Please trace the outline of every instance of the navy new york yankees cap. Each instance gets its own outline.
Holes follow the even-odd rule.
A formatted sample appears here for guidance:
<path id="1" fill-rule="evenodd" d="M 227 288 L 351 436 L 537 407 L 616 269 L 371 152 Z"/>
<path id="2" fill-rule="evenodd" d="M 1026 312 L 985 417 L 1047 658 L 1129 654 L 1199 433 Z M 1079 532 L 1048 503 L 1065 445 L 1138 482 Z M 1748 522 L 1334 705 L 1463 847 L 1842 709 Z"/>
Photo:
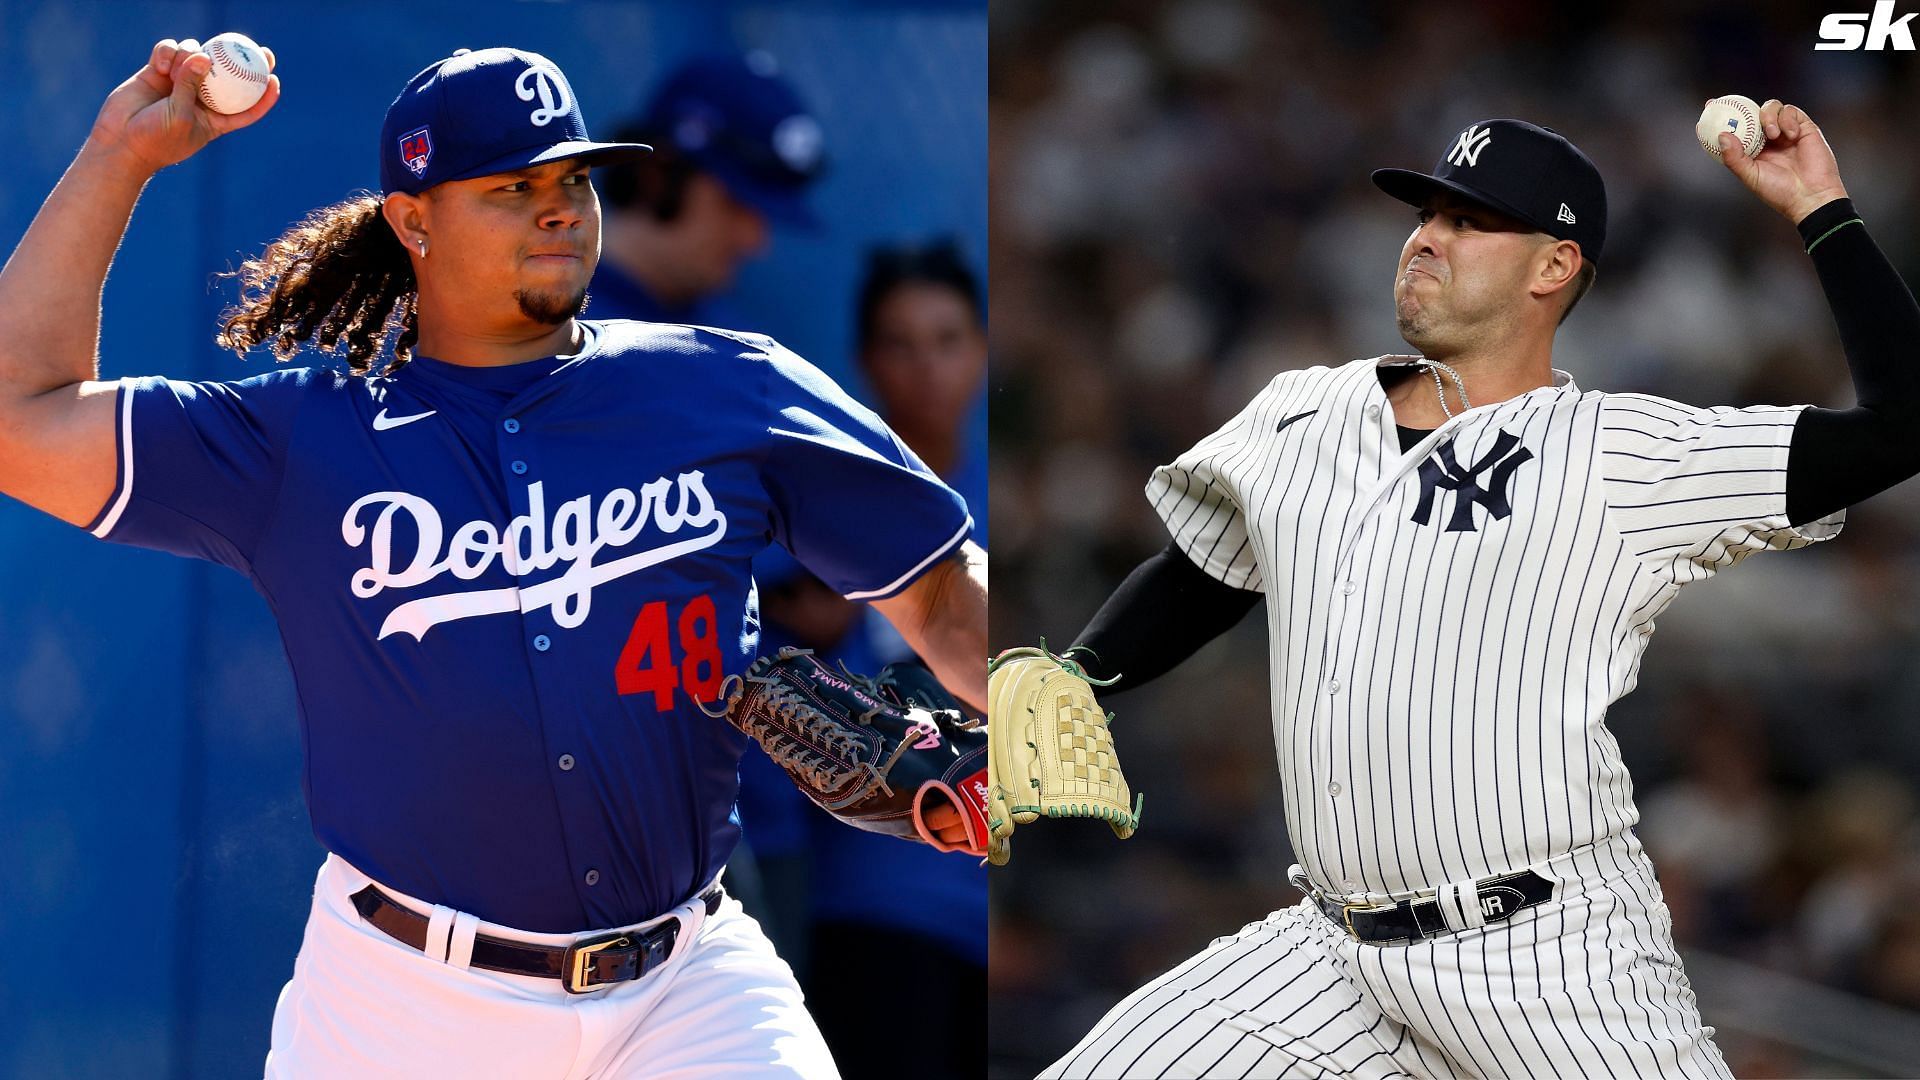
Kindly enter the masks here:
<path id="1" fill-rule="evenodd" d="M 598 165 L 650 151 L 646 144 L 593 142 L 589 137 L 581 109 L 566 78 L 555 63 L 539 54 L 508 48 L 460 50 L 417 73 L 387 110 L 380 138 L 380 176 L 383 193 L 405 192 L 415 194 L 446 181 L 469 179 L 563 159 L 586 158 Z"/>
<path id="2" fill-rule="evenodd" d="M 1491 119 L 1472 124 L 1456 135 L 1430 175 L 1397 168 L 1375 170 L 1370 177 L 1382 191 L 1419 208 L 1438 190 L 1445 190 L 1518 219 L 1554 237 L 1578 243 L 1585 259 L 1598 265 L 1605 236 L 1607 213 L 1605 187 L 1597 168 L 1587 156 L 1563 136 L 1553 130 L 1515 119 Z"/>

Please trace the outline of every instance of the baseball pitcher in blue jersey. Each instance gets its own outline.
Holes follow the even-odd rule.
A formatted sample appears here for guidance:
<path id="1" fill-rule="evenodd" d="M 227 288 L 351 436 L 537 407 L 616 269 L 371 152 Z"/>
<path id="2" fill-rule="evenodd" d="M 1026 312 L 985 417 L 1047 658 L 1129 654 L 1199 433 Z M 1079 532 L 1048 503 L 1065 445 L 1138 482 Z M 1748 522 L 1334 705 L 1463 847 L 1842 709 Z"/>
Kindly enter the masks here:
<path id="1" fill-rule="evenodd" d="M 744 735 L 704 711 L 755 659 L 759 621 L 749 559 L 776 541 L 836 590 L 879 607 L 956 696 L 984 708 L 986 572 L 964 505 L 876 418 L 805 361 L 765 337 L 689 326 L 579 319 L 600 246 L 600 214 L 588 167 L 646 152 L 645 146 L 592 142 L 565 75 L 547 58 L 511 49 L 463 50 L 416 74 L 389 109 L 378 145 L 381 191 L 317 211 L 242 268 L 243 295 L 219 332 L 228 348 L 268 345 L 282 361 L 309 344 L 342 357 L 346 370 L 291 367 L 228 384 L 96 377 L 102 282 L 143 185 L 159 170 L 266 116 L 279 97 L 278 79 L 247 113 L 220 116 L 195 101 L 209 64 L 194 42 L 167 40 L 106 101 L 85 143 L 0 274 L 0 491 L 107 539 L 217 562 L 247 576 L 275 611 L 297 688 L 312 826 L 326 850 L 303 946 L 275 1014 L 267 1074 L 275 1076 L 832 1076 L 835 1069 L 786 966 L 718 882 L 738 832 L 732 813 Z M 934 827 L 950 843 L 963 831 L 950 811 Z"/>

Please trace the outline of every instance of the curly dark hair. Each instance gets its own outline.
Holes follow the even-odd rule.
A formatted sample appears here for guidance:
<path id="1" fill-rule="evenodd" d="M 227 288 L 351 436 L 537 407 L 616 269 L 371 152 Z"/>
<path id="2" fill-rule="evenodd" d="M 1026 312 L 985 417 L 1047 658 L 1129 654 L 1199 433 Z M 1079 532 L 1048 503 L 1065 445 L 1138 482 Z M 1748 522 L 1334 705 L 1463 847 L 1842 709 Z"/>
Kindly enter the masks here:
<path id="1" fill-rule="evenodd" d="M 392 358 L 383 371 L 390 373 L 407 362 L 417 341 L 417 284 L 407 253 L 381 213 L 382 197 L 366 192 L 315 211 L 271 242 L 260 255 L 225 275 L 241 279 L 240 302 L 222 313 L 217 343 L 243 355 L 253 347 L 269 343 L 275 359 L 284 363 L 310 342 L 326 353 L 343 354 L 353 374 L 366 375 L 391 343 Z"/>

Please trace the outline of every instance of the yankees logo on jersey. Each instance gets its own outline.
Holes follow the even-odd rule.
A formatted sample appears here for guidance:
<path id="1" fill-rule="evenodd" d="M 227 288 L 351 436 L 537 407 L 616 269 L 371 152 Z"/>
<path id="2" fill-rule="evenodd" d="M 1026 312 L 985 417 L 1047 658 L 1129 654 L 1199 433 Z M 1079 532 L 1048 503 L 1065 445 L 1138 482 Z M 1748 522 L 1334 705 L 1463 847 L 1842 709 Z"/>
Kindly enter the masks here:
<path id="1" fill-rule="evenodd" d="M 1146 492 L 1189 559 L 1225 584 L 1265 593 L 1272 674 L 1272 712 L 1287 828 L 1300 865 L 1289 876 L 1310 897 L 1224 939 L 1126 998 L 1043 1076 L 1053 1078 L 1187 1076 L 1728 1075 L 1682 974 L 1651 867 L 1631 829 L 1638 818 L 1617 746 L 1603 723 L 1608 706 L 1631 688 L 1653 621 L 1685 582 L 1702 579 L 1756 551 L 1796 547 L 1836 534 L 1840 515 L 1796 528 L 1785 517 L 1785 472 L 1797 408 L 1698 409 L 1649 396 L 1583 393 L 1561 371 L 1551 385 L 1456 415 L 1411 447 L 1403 447 L 1381 379 L 1418 359 L 1391 357 L 1279 374 L 1238 416 L 1151 477 Z M 1430 913 L 1420 928 L 1364 940 L 1354 923 L 1423 897 Z M 1521 867 L 1538 894 L 1512 887 Z"/>
<path id="2" fill-rule="evenodd" d="M 1424 889 L 1522 867 L 1629 830 L 1637 819 L 1624 766 L 1603 721 L 1608 706 L 1631 688 L 1650 625 L 1685 582 L 1704 578 L 1758 550 L 1797 547 L 1836 534 L 1841 516 L 1793 529 L 1784 516 L 1785 465 L 1797 408 L 1699 409 L 1643 395 L 1583 394 L 1563 372 L 1554 385 L 1462 413 L 1403 453 L 1378 373 L 1413 359 L 1391 357 L 1279 374 L 1237 417 L 1151 477 L 1146 494 L 1194 563 L 1226 584 L 1267 593 L 1274 727 L 1292 846 L 1313 880 L 1342 893 L 1375 895 Z M 1277 431 L 1282 419 L 1313 413 Z"/>
<path id="3" fill-rule="evenodd" d="M 1426 525 L 1432 513 L 1437 492 L 1444 489 L 1455 493 L 1454 510 L 1446 527 L 1451 532 L 1474 530 L 1472 509 L 1480 504 L 1492 520 L 1506 519 L 1511 513 L 1508 494 L 1515 471 L 1533 457 L 1531 450 L 1518 446 L 1519 437 L 1502 430 L 1493 447 L 1480 459 L 1464 469 L 1455 461 L 1452 443 L 1443 441 L 1419 468 L 1421 491 L 1411 519 L 1418 524 Z M 1484 487 L 1478 482 L 1482 473 L 1489 475 Z"/>

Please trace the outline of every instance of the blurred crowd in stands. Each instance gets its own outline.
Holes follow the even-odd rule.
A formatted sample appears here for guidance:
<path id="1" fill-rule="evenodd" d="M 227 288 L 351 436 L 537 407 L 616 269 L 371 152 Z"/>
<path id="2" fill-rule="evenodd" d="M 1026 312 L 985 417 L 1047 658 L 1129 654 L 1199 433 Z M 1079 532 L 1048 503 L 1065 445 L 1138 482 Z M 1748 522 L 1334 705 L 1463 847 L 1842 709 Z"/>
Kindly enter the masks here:
<path id="1" fill-rule="evenodd" d="M 1725 92 L 1800 103 L 1828 136 L 1861 215 L 1910 283 L 1920 278 L 1920 158 L 1899 105 L 1920 99 L 1920 64 L 1904 53 L 1815 52 L 1819 11 L 1699 1 L 1589 5 L 1126 1 L 1100 5 L 995 5 L 990 46 L 993 319 L 990 394 L 994 646 L 1069 641 L 1130 568 L 1167 541 L 1141 490 L 1150 471 L 1217 427 L 1277 371 L 1406 350 L 1393 325 L 1392 269 L 1415 214 L 1367 181 L 1376 166 L 1430 167 L 1465 123 L 1500 115 L 1528 119 L 1566 133 L 1597 162 L 1607 182 L 1611 224 L 1596 286 L 1561 331 L 1554 361 L 1586 388 L 1656 393 L 1695 404 L 1852 403 L 1848 373 L 1818 285 L 1790 224 L 1769 212 L 1694 141 L 1700 103 Z M 1910 484 L 1855 508 L 1839 541 L 1791 555 L 1765 555 L 1683 593 L 1659 624 L 1636 690 L 1608 716 L 1636 778 L 1643 837 L 1661 876 L 1683 950 L 1707 950 L 1913 1010 L 1920 1003 L 1920 841 L 1920 485 Z M 1099 824 L 1047 823 L 1017 836 L 1013 872 L 994 877 L 991 984 L 996 1070 L 1024 1076 L 1068 1047 L 1123 994 L 1220 936 L 1298 898 L 1283 878 L 1289 856 L 1272 745 L 1264 623 L 1253 617 L 1168 677 L 1111 701 L 1120 753 L 1146 809 L 1139 835 L 1119 844 Z M 1796 1058 L 1723 1026 L 1721 1040 L 1737 1073 L 1794 1070 Z"/>

